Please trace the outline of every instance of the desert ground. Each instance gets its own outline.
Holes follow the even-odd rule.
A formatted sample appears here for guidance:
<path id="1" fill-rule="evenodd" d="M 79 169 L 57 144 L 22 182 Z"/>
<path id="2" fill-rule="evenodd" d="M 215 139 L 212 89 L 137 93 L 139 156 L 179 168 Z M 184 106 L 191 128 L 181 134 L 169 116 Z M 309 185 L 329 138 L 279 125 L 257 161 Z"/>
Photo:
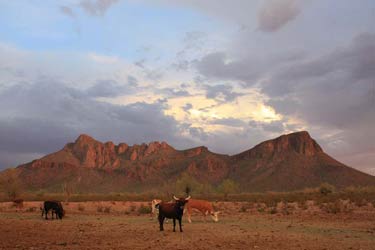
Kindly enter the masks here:
<path id="1" fill-rule="evenodd" d="M 314 249 L 320 250 L 349 249 L 375 249 L 375 208 L 370 204 L 357 209 L 336 213 L 330 213 L 322 211 L 312 204 L 300 209 L 294 208 L 293 204 L 284 207 L 278 206 L 269 211 L 261 205 L 238 202 L 216 202 L 215 207 L 222 211 L 219 222 L 215 223 L 209 217 L 205 223 L 203 217 L 197 213 L 192 216 L 193 223 L 189 224 L 185 218 L 183 222 L 183 233 L 172 231 L 172 223 L 168 222 L 165 226 L 165 232 L 160 232 L 157 220 L 153 219 L 148 213 L 149 202 L 115 202 L 77 202 L 63 203 L 67 215 L 61 220 L 44 220 L 39 209 L 41 202 L 25 202 L 22 208 L 15 207 L 9 202 L 0 203 L 0 250 L 21 249 L 33 250 L 40 249 L 186 249 Z"/>

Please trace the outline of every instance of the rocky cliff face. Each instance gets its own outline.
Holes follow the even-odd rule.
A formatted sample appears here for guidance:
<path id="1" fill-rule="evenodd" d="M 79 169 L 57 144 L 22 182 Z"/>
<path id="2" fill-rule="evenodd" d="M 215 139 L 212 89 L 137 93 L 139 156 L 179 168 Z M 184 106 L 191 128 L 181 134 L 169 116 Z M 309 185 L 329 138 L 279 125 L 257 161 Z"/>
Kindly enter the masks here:
<path id="1" fill-rule="evenodd" d="M 294 153 L 306 156 L 307 157 L 311 157 L 323 152 L 322 148 L 311 138 L 308 132 L 303 131 L 299 132 L 281 136 L 275 139 L 266 141 L 261 143 L 257 145 L 253 148 L 233 157 L 239 160 L 244 159 L 250 159 L 256 157 L 277 157 L 282 155 Z"/>
<path id="2" fill-rule="evenodd" d="M 176 150 L 165 142 L 155 142 L 130 146 L 125 143 L 115 144 L 111 142 L 102 143 L 87 135 L 81 135 L 72 143 L 68 143 L 62 150 L 21 166 L 17 168 L 27 186 L 34 189 L 52 189 L 61 186 L 62 182 L 70 181 L 87 188 L 93 192 L 120 191 L 134 187 L 141 187 L 145 190 L 161 187 L 166 180 L 171 181 L 175 180 L 183 173 L 187 173 L 202 182 L 206 182 L 216 185 L 226 178 L 231 178 L 237 181 L 244 191 L 260 191 L 273 190 L 280 191 L 298 189 L 316 186 L 323 182 L 328 182 L 340 187 L 351 185 L 375 185 L 375 177 L 359 172 L 340 163 L 324 153 L 322 149 L 315 140 L 311 138 L 308 132 L 303 131 L 281 136 L 275 139 L 263 142 L 251 149 L 233 156 L 222 155 L 213 153 L 203 146 L 182 151 Z"/>

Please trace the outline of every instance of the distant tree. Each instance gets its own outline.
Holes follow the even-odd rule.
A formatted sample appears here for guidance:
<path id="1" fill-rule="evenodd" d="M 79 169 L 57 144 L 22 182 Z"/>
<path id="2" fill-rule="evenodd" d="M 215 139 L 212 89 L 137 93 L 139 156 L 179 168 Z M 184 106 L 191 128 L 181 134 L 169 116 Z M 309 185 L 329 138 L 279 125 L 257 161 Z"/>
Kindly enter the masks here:
<path id="1" fill-rule="evenodd" d="M 335 187 L 332 185 L 328 183 L 322 183 L 319 187 L 319 193 L 321 193 L 323 195 L 327 195 L 334 192 L 335 191 Z"/>
<path id="2" fill-rule="evenodd" d="M 223 194 L 224 194 L 225 200 L 228 196 L 228 194 L 235 193 L 238 191 L 238 186 L 233 180 L 229 179 L 224 179 L 218 187 L 218 191 Z"/>
<path id="3" fill-rule="evenodd" d="M 0 188 L 6 195 L 10 200 L 14 200 L 20 197 L 23 191 L 23 187 L 22 183 L 19 178 L 17 173 L 17 169 L 12 168 L 3 172 L 0 176 Z"/>
<path id="4" fill-rule="evenodd" d="M 185 188 L 185 192 L 186 196 L 189 196 L 191 191 L 191 188 L 188 184 Z"/>
<path id="5" fill-rule="evenodd" d="M 187 195 L 189 195 L 201 193 L 203 185 L 200 183 L 193 177 L 187 173 L 186 172 L 182 174 L 181 175 L 176 181 L 175 186 L 175 192 L 176 194 L 180 194 L 184 193 Z"/>

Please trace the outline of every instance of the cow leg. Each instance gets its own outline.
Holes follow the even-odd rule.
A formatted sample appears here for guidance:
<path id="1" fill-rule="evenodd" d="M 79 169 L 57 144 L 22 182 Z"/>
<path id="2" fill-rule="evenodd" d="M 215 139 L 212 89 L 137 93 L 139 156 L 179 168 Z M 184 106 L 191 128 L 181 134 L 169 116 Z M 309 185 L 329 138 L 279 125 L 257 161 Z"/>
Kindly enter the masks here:
<path id="1" fill-rule="evenodd" d="M 164 221 L 164 217 L 159 213 L 158 220 L 159 218 L 160 231 L 164 231 L 163 225 Z"/>
<path id="2" fill-rule="evenodd" d="M 182 221 L 181 223 L 182 219 L 183 218 L 179 218 L 178 220 L 179 222 L 180 232 L 183 232 L 182 227 Z"/>
<path id="3" fill-rule="evenodd" d="M 177 219 L 173 218 L 173 232 L 175 232 L 176 220 Z"/>
<path id="4" fill-rule="evenodd" d="M 206 224 L 206 217 L 208 213 L 208 211 L 207 211 L 202 215 L 204 215 L 203 219 Z"/>
<path id="5" fill-rule="evenodd" d="M 45 219 L 48 220 L 48 210 L 46 210 L 44 211 L 45 215 Z"/>
<path id="6" fill-rule="evenodd" d="M 192 223 L 191 218 L 191 209 L 188 208 L 187 210 L 188 222 L 191 223 Z"/>

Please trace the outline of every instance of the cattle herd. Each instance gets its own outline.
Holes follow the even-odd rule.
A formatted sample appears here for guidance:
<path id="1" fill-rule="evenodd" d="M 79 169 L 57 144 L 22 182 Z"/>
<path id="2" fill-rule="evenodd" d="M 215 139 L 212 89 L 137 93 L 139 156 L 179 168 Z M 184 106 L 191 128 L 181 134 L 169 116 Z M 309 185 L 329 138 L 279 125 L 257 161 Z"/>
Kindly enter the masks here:
<path id="1" fill-rule="evenodd" d="M 160 231 L 164 231 L 164 223 L 165 219 L 173 219 L 173 232 L 175 232 L 176 220 L 178 220 L 179 224 L 180 232 L 183 232 L 182 227 L 182 218 L 185 211 L 187 214 L 189 223 L 193 222 L 191 221 L 192 210 L 197 210 L 202 213 L 205 222 L 206 220 L 206 216 L 209 215 L 211 216 L 213 221 L 217 222 L 219 212 L 214 210 L 212 205 L 209 201 L 193 199 L 189 196 L 186 198 L 178 198 L 173 195 L 173 200 L 167 202 L 157 199 L 152 200 L 151 204 L 152 218 L 158 218 L 160 229 Z M 52 200 L 53 201 L 44 201 L 44 202 L 40 209 L 42 213 L 42 217 L 44 216 L 47 221 L 48 219 L 48 215 L 51 211 L 51 219 L 55 218 L 60 220 L 64 217 L 65 213 L 61 202 Z"/>

